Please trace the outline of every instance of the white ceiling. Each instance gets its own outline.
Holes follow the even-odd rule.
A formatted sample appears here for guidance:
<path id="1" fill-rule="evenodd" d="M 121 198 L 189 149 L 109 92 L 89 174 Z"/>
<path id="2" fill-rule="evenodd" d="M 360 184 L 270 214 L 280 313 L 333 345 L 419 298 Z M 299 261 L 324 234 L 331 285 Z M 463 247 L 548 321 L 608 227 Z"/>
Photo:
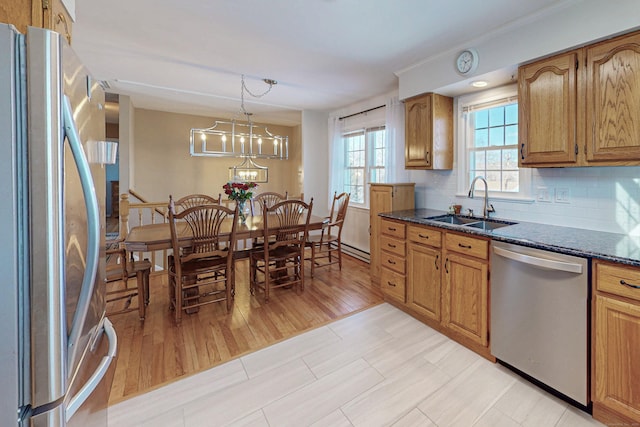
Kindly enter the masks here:
<path id="1" fill-rule="evenodd" d="M 300 110 L 335 110 L 398 88 L 396 72 L 443 52 L 467 47 L 478 37 L 567 0 L 352 0 L 132 0 L 80 0 L 76 6 L 77 19 L 73 29 L 73 46 L 97 79 L 108 81 L 111 92 L 129 95 L 135 107 L 216 117 L 232 117 L 240 110 L 241 74 L 251 92 L 262 93 L 267 87 L 262 78 L 276 79 L 278 83 L 269 94 L 258 99 L 247 96 L 244 103 L 257 122 L 291 125 L 300 124 Z"/>

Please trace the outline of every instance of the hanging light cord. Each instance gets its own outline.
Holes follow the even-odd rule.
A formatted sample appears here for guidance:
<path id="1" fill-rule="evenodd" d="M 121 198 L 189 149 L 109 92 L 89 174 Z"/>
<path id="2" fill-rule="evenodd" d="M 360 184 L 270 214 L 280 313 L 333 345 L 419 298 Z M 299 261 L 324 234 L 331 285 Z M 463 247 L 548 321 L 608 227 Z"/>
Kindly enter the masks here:
<path id="1" fill-rule="evenodd" d="M 251 120 L 250 117 L 252 113 L 247 112 L 244 105 L 244 95 L 245 91 L 250 95 L 255 98 L 260 98 L 264 96 L 270 92 L 272 88 L 277 82 L 271 79 L 264 79 L 262 80 L 270 86 L 261 94 L 256 94 L 252 93 L 246 85 L 244 79 L 244 75 L 241 75 L 241 109 L 242 113 L 246 116 L 248 122 L 251 124 Z"/>

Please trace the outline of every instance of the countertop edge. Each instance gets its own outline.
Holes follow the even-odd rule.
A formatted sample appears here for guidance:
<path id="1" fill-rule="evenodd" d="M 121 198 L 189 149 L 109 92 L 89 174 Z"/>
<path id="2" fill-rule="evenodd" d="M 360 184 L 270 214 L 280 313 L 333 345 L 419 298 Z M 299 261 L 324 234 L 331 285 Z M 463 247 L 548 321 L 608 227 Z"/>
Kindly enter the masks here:
<path id="1" fill-rule="evenodd" d="M 635 267 L 640 267 L 640 237 L 630 236 L 620 234 L 520 221 L 516 224 L 490 231 L 433 221 L 427 218 L 448 214 L 444 211 L 429 209 L 417 209 L 380 213 L 380 217 L 472 235 L 490 238 L 499 241 L 586 258 L 595 259 L 619 263 Z M 511 221 L 500 218 L 493 219 L 504 221 Z"/>

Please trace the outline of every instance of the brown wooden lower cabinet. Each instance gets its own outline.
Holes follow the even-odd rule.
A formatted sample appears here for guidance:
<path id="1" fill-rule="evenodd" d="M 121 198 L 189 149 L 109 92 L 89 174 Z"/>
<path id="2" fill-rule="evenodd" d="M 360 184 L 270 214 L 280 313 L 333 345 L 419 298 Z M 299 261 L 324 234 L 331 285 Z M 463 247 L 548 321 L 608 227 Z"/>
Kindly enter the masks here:
<path id="1" fill-rule="evenodd" d="M 408 307 L 433 320 L 440 323 L 441 317 L 441 250 L 426 246 L 410 242 L 409 246 L 407 260 L 408 269 L 407 284 L 407 303 Z"/>
<path id="2" fill-rule="evenodd" d="M 443 310 L 442 322 L 445 327 L 450 329 L 484 347 L 488 346 L 488 262 L 475 259 L 454 253 L 447 253 L 445 260 L 445 278 L 442 302 Z"/>
<path id="3" fill-rule="evenodd" d="M 488 239 L 473 237 L 420 225 L 408 224 L 406 230 L 406 240 L 398 239 L 398 235 L 391 241 L 388 236 L 380 235 L 380 247 L 383 248 L 391 242 L 396 248 L 389 248 L 389 252 L 399 248 L 406 249 L 406 275 L 385 265 L 383 258 L 381 287 L 388 301 L 434 328 L 490 360 L 496 361 L 490 353 L 489 343 L 488 278 Z M 397 262 L 392 257 L 386 261 Z"/>
<path id="4" fill-rule="evenodd" d="M 594 265 L 595 289 L 593 324 L 593 361 L 592 384 L 593 417 L 608 425 L 640 425 L 640 289 L 633 286 L 640 286 L 640 269 L 616 264 L 596 261 Z"/>

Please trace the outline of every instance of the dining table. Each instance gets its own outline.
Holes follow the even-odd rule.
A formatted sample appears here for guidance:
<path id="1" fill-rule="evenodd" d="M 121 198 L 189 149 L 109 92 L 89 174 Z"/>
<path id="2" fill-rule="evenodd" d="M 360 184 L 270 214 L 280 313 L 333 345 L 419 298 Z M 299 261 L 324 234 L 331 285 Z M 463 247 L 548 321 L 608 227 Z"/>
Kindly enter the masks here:
<path id="1" fill-rule="evenodd" d="M 170 225 L 167 221 L 166 223 L 162 223 L 148 224 L 132 227 L 124 241 L 125 248 L 131 252 L 146 252 L 169 249 L 172 248 Z M 247 216 L 245 223 L 237 219 L 236 232 L 236 240 L 252 239 L 264 236 L 264 218 L 261 216 Z M 192 235 L 190 230 L 186 222 L 176 222 L 176 229 L 180 247 L 186 247 L 191 245 Z M 326 217 L 322 217 L 311 215 L 308 230 L 321 230 L 330 220 Z M 221 227 L 221 232 L 231 232 L 232 222 L 230 221 Z M 272 234 L 277 234 L 278 228 L 276 227 L 271 227 Z M 242 251 L 238 251 L 240 256 Z"/>

